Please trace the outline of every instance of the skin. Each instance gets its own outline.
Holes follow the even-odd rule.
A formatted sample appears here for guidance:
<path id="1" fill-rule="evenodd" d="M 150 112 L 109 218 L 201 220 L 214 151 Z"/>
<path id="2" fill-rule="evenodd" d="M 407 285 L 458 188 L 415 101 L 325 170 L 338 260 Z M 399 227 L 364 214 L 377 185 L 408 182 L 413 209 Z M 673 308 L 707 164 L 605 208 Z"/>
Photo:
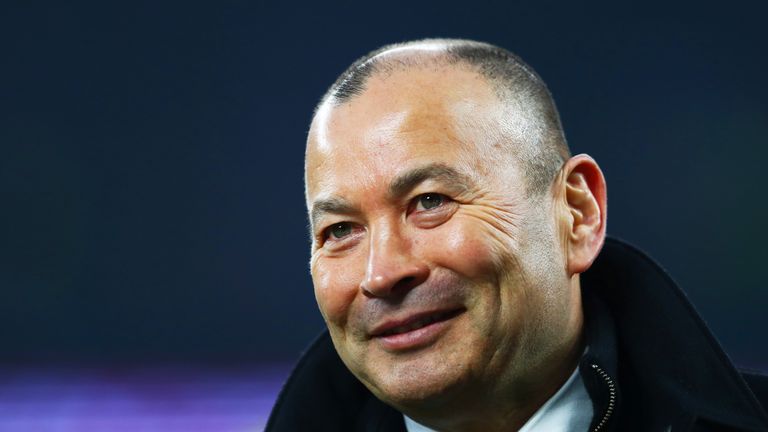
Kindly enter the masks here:
<path id="1" fill-rule="evenodd" d="M 313 121 L 308 138 L 306 161 L 307 204 L 312 218 L 313 239 L 311 269 L 316 298 L 336 348 L 343 362 L 376 396 L 422 424 L 441 431 L 489 431 L 518 429 L 564 382 L 574 369 L 583 350 L 579 274 L 587 269 L 602 247 L 605 230 L 605 183 L 597 164 L 585 154 L 567 160 L 548 192 L 533 198 L 527 193 L 521 165 L 515 156 L 527 144 L 517 132 L 528 120 L 518 107 L 503 104 L 482 76 L 463 66 L 412 68 L 371 78 L 364 93 L 339 106 L 323 105 Z M 378 325 L 436 309 L 453 313 L 427 341 L 407 349 L 394 349 L 375 336 Z M 440 55 L 403 49 L 389 56 Z"/>

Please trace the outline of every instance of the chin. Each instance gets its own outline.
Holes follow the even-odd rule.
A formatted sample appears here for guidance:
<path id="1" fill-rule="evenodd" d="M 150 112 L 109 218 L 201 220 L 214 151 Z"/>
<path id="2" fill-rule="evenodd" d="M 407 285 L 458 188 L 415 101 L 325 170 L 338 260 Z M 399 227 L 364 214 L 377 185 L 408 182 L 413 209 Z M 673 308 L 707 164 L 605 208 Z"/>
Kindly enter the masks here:
<path id="1" fill-rule="evenodd" d="M 438 350 L 432 352 L 422 353 L 406 359 L 393 359 L 375 362 L 375 368 L 368 374 L 371 379 L 364 381 L 370 390 L 381 400 L 403 411 L 409 411 L 414 408 L 424 408 L 428 406 L 442 405 L 462 393 L 462 389 L 472 374 L 468 370 L 469 362 L 463 358 L 452 358 L 461 352 L 452 352 L 447 356 Z"/>

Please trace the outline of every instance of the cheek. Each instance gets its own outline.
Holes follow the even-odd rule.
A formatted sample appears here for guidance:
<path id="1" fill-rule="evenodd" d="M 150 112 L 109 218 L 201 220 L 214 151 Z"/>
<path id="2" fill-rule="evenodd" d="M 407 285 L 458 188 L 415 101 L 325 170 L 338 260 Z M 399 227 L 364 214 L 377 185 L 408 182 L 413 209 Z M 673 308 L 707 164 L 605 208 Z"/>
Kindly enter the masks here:
<path id="1" fill-rule="evenodd" d="M 349 312 L 359 290 L 359 285 L 364 273 L 364 265 L 362 269 L 353 257 L 349 257 L 329 259 L 322 257 L 313 262 L 311 272 L 315 295 L 321 313 L 329 326 L 343 327 L 346 323 Z"/>
<path id="2" fill-rule="evenodd" d="M 498 243 L 485 229 L 470 218 L 456 218 L 453 223 L 442 225 L 439 229 L 431 230 L 428 237 L 423 239 L 424 253 L 431 257 L 430 261 L 438 266 L 450 269 L 468 278 L 476 279 L 495 279 L 498 257 L 496 252 L 499 248 Z"/>

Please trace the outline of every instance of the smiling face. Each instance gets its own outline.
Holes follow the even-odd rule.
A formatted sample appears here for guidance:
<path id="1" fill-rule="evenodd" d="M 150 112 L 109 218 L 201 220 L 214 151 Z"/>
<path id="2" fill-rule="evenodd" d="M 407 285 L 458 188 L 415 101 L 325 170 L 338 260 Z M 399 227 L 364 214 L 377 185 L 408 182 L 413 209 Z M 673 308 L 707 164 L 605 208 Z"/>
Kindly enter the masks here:
<path id="1" fill-rule="evenodd" d="M 572 359 L 581 327 L 579 292 L 567 270 L 563 241 L 556 220 L 557 208 L 551 194 L 529 198 L 517 150 L 526 145 L 518 131 L 525 130 L 526 114 L 502 103 L 483 78 L 467 68 L 418 68 L 370 78 L 364 93 L 339 106 L 323 105 L 314 119 L 309 136 L 306 165 L 307 198 L 312 220 L 313 239 L 311 269 L 316 298 L 338 353 L 349 369 L 379 398 L 417 419 L 435 410 L 469 409 L 482 403 L 489 407 L 533 394 L 550 373 Z"/>

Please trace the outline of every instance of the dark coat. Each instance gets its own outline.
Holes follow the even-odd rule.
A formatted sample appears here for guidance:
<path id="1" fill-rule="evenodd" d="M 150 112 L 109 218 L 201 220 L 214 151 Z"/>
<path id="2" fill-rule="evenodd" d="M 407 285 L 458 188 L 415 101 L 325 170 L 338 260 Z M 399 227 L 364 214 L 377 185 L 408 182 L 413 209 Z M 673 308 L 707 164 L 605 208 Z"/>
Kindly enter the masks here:
<path id="1" fill-rule="evenodd" d="M 589 349 L 578 365 L 594 406 L 594 417 L 591 430 L 688 431 L 768 431 L 768 417 L 763 407 L 768 403 L 768 376 L 738 372 L 684 294 L 658 265 L 640 251 L 617 240 L 609 239 L 590 270 L 581 276 L 585 315 L 585 336 Z M 345 367 L 335 351 L 328 334 L 324 332 L 312 344 L 302 357 L 279 395 L 267 425 L 266 431 L 405 431 L 402 414 L 376 399 Z"/>

